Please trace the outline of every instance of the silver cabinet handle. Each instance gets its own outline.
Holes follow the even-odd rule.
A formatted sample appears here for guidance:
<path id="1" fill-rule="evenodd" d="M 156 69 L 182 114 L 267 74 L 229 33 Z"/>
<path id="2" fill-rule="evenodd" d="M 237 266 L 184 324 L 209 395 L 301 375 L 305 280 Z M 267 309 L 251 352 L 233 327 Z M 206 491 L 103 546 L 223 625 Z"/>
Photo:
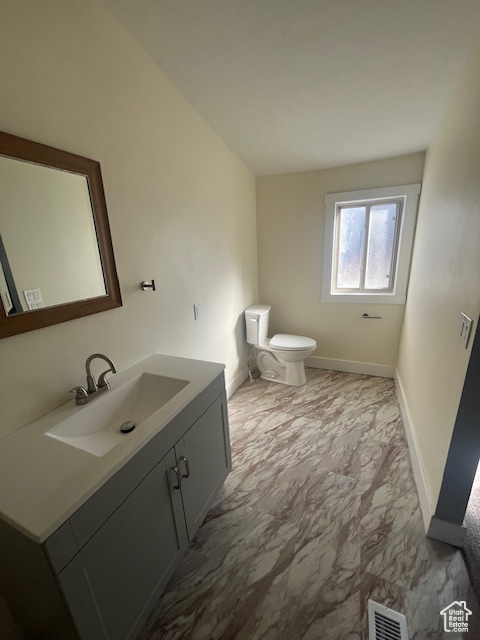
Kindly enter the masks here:
<path id="1" fill-rule="evenodd" d="M 190 468 L 188 459 L 184 456 L 183 455 L 179 457 L 180 458 L 178 459 L 183 461 L 185 465 L 185 469 L 186 473 L 181 476 L 184 478 L 189 478 L 190 476 Z"/>
<path id="2" fill-rule="evenodd" d="M 175 489 L 180 489 L 181 481 L 181 480 L 178 468 L 175 466 L 174 466 L 170 468 L 170 471 L 172 471 L 175 473 L 177 481 L 177 484 L 174 484 L 173 487 Z"/>

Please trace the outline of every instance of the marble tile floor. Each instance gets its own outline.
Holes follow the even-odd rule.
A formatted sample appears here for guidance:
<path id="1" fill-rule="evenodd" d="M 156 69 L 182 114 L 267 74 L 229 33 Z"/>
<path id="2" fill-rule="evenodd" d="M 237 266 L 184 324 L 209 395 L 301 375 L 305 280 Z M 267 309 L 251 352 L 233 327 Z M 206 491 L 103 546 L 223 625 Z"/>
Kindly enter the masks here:
<path id="1" fill-rule="evenodd" d="M 366 606 L 369 598 L 406 614 L 410 640 L 450 639 L 461 637 L 444 631 L 440 610 L 455 600 L 465 600 L 472 613 L 468 638 L 480 638 L 480 613 L 460 550 L 425 537 L 403 426 L 392 379 L 307 368 L 307 385 L 297 388 L 257 380 L 244 383 L 229 402 L 233 470 L 140 637 L 145 640 L 367 640 Z"/>

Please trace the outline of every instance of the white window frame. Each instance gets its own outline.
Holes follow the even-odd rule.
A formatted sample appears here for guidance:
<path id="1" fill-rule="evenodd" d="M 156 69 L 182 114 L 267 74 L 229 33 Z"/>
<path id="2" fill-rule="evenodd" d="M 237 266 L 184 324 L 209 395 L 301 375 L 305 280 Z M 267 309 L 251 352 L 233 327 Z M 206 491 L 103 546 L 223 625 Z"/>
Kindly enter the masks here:
<path id="1" fill-rule="evenodd" d="M 406 298 L 415 230 L 419 196 L 421 191 L 421 183 L 398 186 L 330 194 L 325 195 L 325 227 L 323 273 L 322 302 L 356 303 L 405 304 Z M 334 291 L 334 280 L 335 256 L 334 247 L 335 239 L 336 217 L 339 207 L 349 205 L 357 205 L 367 202 L 382 201 L 388 199 L 399 199 L 403 200 L 402 213 L 397 239 L 395 283 L 392 292 Z"/>

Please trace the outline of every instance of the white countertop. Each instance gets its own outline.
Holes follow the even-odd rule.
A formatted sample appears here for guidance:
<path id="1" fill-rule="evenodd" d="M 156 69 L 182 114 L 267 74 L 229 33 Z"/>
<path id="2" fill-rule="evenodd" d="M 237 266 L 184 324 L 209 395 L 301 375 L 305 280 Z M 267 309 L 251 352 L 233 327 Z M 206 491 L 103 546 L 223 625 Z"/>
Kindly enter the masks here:
<path id="1" fill-rule="evenodd" d="M 100 400 L 102 396 L 87 405 L 77 406 L 73 400 L 13 433 L 0 441 L 0 517 L 37 542 L 42 543 L 81 506 L 91 496 L 223 371 L 225 365 L 156 354 L 118 374 L 108 377 L 112 390 L 133 379 L 145 372 L 189 381 L 183 389 L 120 443 L 101 458 L 44 434 L 54 425 Z"/>

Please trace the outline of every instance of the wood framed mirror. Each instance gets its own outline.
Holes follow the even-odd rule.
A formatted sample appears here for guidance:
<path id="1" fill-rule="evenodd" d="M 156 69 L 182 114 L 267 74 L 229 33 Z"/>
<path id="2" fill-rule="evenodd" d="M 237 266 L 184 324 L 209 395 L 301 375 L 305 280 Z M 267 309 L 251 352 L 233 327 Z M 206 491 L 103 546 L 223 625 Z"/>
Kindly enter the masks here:
<path id="1" fill-rule="evenodd" d="M 111 309 L 122 305 L 99 162 L 2 132 L 0 132 L 0 338 L 6 337 Z"/>

